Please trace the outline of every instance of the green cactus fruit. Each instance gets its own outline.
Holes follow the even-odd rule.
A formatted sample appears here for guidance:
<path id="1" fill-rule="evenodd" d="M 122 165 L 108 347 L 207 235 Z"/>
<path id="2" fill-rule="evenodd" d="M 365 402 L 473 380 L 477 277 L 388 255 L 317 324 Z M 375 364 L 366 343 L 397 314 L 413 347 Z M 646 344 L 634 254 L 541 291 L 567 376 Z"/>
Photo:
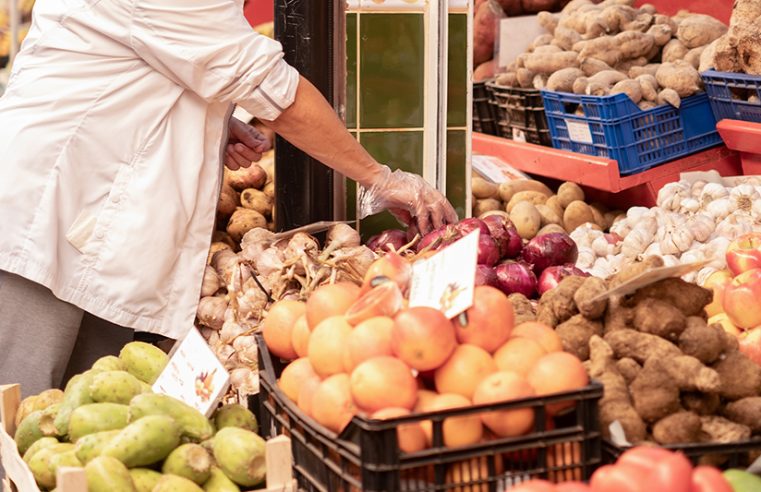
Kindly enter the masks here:
<path id="1" fill-rule="evenodd" d="M 37 483 L 43 488 L 51 489 L 55 487 L 55 473 L 52 467 L 52 461 L 55 456 L 61 454 L 66 453 L 73 450 L 74 446 L 69 443 L 60 443 L 43 449 L 37 452 L 29 461 L 29 467 Z"/>
<path id="2" fill-rule="evenodd" d="M 169 359 L 167 355 L 159 348 L 143 342 L 131 342 L 124 346 L 120 352 L 119 357 L 124 364 L 126 370 L 137 378 L 149 384 L 153 384 L 156 380 L 167 364 Z"/>
<path id="3" fill-rule="evenodd" d="M 245 429 L 255 433 L 259 432 L 257 420 L 252 412 L 242 405 L 238 404 L 230 404 L 222 407 L 215 412 L 214 420 L 217 430 L 228 427 L 235 427 Z"/>
<path id="4" fill-rule="evenodd" d="M 162 474 L 153 470 L 145 468 L 132 468 L 129 472 L 136 490 L 136 492 L 152 492 L 158 481 L 162 478 Z"/>
<path id="5" fill-rule="evenodd" d="M 203 492 L 203 490 L 194 482 L 186 478 L 174 475 L 163 475 L 162 477 L 156 485 L 152 492 Z"/>
<path id="6" fill-rule="evenodd" d="M 151 385 L 142 381 L 140 381 L 141 387 L 141 393 L 144 394 L 148 394 L 153 393 L 153 390 Z"/>
<path id="7" fill-rule="evenodd" d="M 93 403 L 89 389 L 93 379 L 97 373 L 92 371 L 88 371 L 79 375 L 73 377 L 68 383 L 64 392 L 64 397 L 59 410 L 55 419 L 55 426 L 58 432 L 58 435 L 63 436 L 68 434 L 68 430 L 69 420 L 73 411 L 80 406 L 87 404 Z"/>
<path id="8" fill-rule="evenodd" d="M 142 394 L 134 397 L 130 403 L 130 419 L 134 421 L 148 415 L 165 415 L 172 418 L 179 424 L 183 435 L 196 443 L 210 438 L 214 435 L 214 429 L 208 419 L 196 409 L 176 399 L 165 395 L 155 394 Z"/>
<path id="9" fill-rule="evenodd" d="M 34 411 L 44 410 L 51 406 L 62 402 L 64 394 L 60 389 L 51 389 L 42 392 L 38 395 L 27 397 L 21 403 L 17 411 L 16 418 L 16 425 L 18 426 L 23 419 Z"/>
<path id="10" fill-rule="evenodd" d="M 166 458 L 172 450 L 180 444 L 180 427 L 172 418 L 164 415 L 150 415 L 142 418 L 128 425 L 114 438 L 110 441 L 102 451 L 102 455 L 117 458 L 129 468 L 151 465 Z"/>
<path id="11" fill-rule="evenodd" d="M 30 459 L 39 451 L 43 449 L 47 448 L 60 443 L 55 437 L 43 437 L 34 442 L 29 448 L 23 455 L 23 461 L 29 464 Z"/>
<path id="12" fill-rule="evenodd" d="M 116 403 L 126 405 L 128 405 L 131 399 L 142 392 L 142 386 L 140 381 L 128 372 L 124 371 L 106 371 L 96 375 L 90 387 L 90 394 L 92 399 L 96 402 Z"/>
<path id="13" fill-rule="evenodd" d="M 52 421 L 46 413 L 46 410 L 38 410 L 30 414 L 21 422 L 16 431 L 14 438 L 20 454 L 24 455 L 35 442 L 42 438 L 55 436 L 57 433 Z"/>
<path id="14" fill-rule="evenodd" d="M 205 492 L 240 492 L 239 487 L 231 480 L 226 476 L 222 470 L 215 466 L 211 467 L 211 475 L 210 477 L 203 486 Z"/>
<path id="15" fill-rule="evenodd" d="M 116 459 L 111 457 L 102 456 L 94 459 L 85 466 L 85 471 L 87 482 L 87 488 L 88 492 L 136 492 L 130 473 L 123 463 Z"/>
<path id="16" fill-rule="evenodd" d="M 101 454 L 106 445 L 120 433 L 120 429 L 107 431 L 98 432 L 86 435 L 77 440 L 75 447 L 77 458 L 85 465 Z"/>
<path id="17" fill-rule="evenodd" d="M 79 407 L 72 412 L 69 423 L 69 438 L 71 442 L 77 442 L 81 437 L 98 432 L 121 429 L 127 426 L 129 419 L 129 406 L 113 403 L 93 403 L 85 405 Z"/>
<path id="18" fill-rule="evenodd" d="M 73 448 L 63 453 L 55 454 L 50 460 L 50 470 L 55 480 L 57 476 L 59 468 L 64 467 L 70 467 L 81 468 L 83 465 L 77 457 Z"/>
<path id="19" fill-rule="evenodd" d="M 213 440 L 214 457 L 218 465 L 229 478 L 239 485 L 245 487 L 252 487 L 264 481 L 266 471 L 265 442 L 260 436 L 248 430 L 232 427 L 228 427 L 218 431 Z"/>
<path id="20" fill-rule="evenodd" d="M 188 443 L 180 446 L 170 453 L 163 464 L 162 471 L 165 474 L 170 474 L 183 477 L 201 485 L 209 479 L 212 462 L 211 456 L 207 450 L 198 444 Z"/>
<path id="21" fill-rule="evenodd" d="M 125 371 L 125 366 L 121 359 L 112 355 L 99 358 L 93 365 L 92 368 L 93 371 Z"/>

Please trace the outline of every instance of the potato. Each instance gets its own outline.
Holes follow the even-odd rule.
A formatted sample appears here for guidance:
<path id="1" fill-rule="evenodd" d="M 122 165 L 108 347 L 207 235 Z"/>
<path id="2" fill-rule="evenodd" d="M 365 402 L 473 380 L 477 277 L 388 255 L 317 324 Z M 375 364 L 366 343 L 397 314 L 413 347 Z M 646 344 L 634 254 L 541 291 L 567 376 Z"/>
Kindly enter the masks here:
<path id="1" fill-rule="evenodd" d="M 596 224 L 592 210 L 585 202 L 578 200 L 572 202 L 566 207 L 563 218 L 566 230 L 569 234 L 572 232 L 578 227 L 586 223 Z"/>
<path id="2" fill-rule="evenodd" d="M 274 199 L 275 193 L 275 187 L 274 182 L 269 182 L 271 183 L 267 183 L 263 189 L 263 192 L 268 196 L 273 199 Z"/>
<path id="3" fill-rule="evenodd" d="M 232 188 L 238 191 L 241 191 L 248 188 L 253 188 L 260 189 L 266 183 L 267 175 L 265 171 L 257 164 L 253 164 L 247 168 L 241 168 L 235 171 L 233 171 L 225 168 L 226 180 Z"/>
<path id="4" fill-rule="evenodd" d="M 562 216 L 557 214 L 554 209 L 550 207 L 545 204 L 537 204 L 535 206 L 541 217 L 541 225 L 542 227 L 550 224 L 554 224 L 562 226 Z"/>
<path id="5" fill-rule="evenodd" d="M 584 191 L 575 183 L 571 182 L 565 182 L 559 187 L 557 195 L 559 204 L 564 210 L 571 203 L 575 201 L 584 201 L 585 197 Z"/>
<path id="6" fill-rule="evenodd" d="M 505 209 L 509 214 L 517 204 L 524 201 L 528 202 L 534 205 L 540 204 L 544 204 L 548 197 L 542 193 L 533 191 L 523 191 L 515 194 L 512 198 L 508 203 Z"/>
<path id="7" fill-rule="evenodd" d="M 475 200 L 473 208 L 473 215 L 477 217 L 487 212 L 496 210 L 500 210 L 502 205 L 500 201 L 493 198 L 488 198 L 481 200 Z"/>
<path id="8" fill-rule="evenodd" d="M 250 230 L 257 227 L 266 227 L 267 221 L 263 215 L 256 211 L 241 207 L 240 207 L 233 213 L 227 226 L 227 232 L 236 243 L 240 243 L 244 235 Z"/>
<path id="9" fill-rule="evenodd" d="M 552 233 L 566 233 L 566 231 L 561 225 L 555 224 L 547 224 L 540 229 L 535 236 L 539 236 Z"/>
<path id="10" fill-rule="evenodd" d="M 217 213 L 224 217 L 230 216 L 235 210 L 238 205 L 237 200 L 236 194 L 223 193 L 220 194 L 218 203 L 217 208 Z"/>
<path id="11" fill-rule="evenodd" d="M 539 230 L 541 223 L 541 215 L 533 204 L 527 201 L 523 201 L 516 204 L 510 213 L 510 219 L 515 226 L 520 236 L 524 239 L 532 239 Z"/>
<path id="12" fill-rule="evenodd" d="M 538 181 L 525 179 L 514 180 L 503 183 L 499 185 L 498 193 L 503 202 L 509 203 L 513 196 L 517 193 L 524 191 L 534 191 L 542 193 L 549 197 L 553 195 L 552 191 L 544 184 Z"/>
<path id="13" fill-rule="evenodd" d="M 564 213 L 564 207 L 560 203 L 559 199 L 556 195 L 552 195 L 554 196 L 549 197 L 545 205 L 551 208 L 558 217 L 562 218 Z"/>
<path id="14" fill-rule="evenodd" d="M 589 207 L 592 213 L 594 219 L 594 223 L 604 230 L 608 229 L 607 228 L 607 222 L 603 214 L 597 207 L 590 205 Z"/>
<path id="15" fill-rule="evenodd" d="M 235 243 L 230 236 L 226 232 L 222 231 L 214 231 L 212 235 L 212 243 L 217 243 L 219 242 L 227 244 L 232 248 L 235 248 Z"/>
<path id="16" fill-rule="evenodd" d="M 472 194 L 478 199 L 497 198 L 498 196 L 498 186 L 478 176 L 474 176 L 471 181 Z"/>
<path id="17" fill-rule="evenodd" d="M 245 208 L 257 211 L 264 216 L 270 216 L 272 211 L 273 204 L 273 200 L 262 191 L 254 189 L 246 189 L 241 194 L 241 205 Z"/>

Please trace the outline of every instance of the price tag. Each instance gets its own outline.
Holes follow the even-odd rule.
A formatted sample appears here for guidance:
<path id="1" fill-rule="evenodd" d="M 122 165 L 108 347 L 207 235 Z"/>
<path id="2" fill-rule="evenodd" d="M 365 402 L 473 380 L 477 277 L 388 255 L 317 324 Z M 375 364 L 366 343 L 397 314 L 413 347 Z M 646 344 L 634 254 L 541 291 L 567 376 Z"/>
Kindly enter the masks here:
<path id="1" fill-rule="evenodd" d="M 497 157 L 481 155 L 472 155 L 472 163 L 473 169 L 479 174 L 493 183 L 500 184 L 509 181 L 520 179 L 529 179 L 528 175 L 524 174 Z"/>
<path id="2" fill-rule="evenodd" d="M 591 130 L 588 124 L 566 119 L 565 122 L 568 128 L 569 138 L 573 141 L 581 143 L 592 144 L 594 143 Z"/>
<path id="3" fill-rule="evenodd" d="M 531 16 L 526 16 L 510 17 L 499 19 L 498 33 L 495 45 L 498 65 L 501 69 L 511 64 L 520 55 L 527 51 L 530 45 L 536 37 L 546 32 L 539 23 L 536 15 Z"/>
<path id="4" fill-rule="evenodd" d="M 195 408 L 206 416 L 210 416 L 216 408 L 229 387 L 230 376 L 197 329 L 193 327 L 188 334 L 175 348 L 172 353 L 168 364 L 153 386 L 154 392 L 164 394 L 175 398 Z"/>
<path id="5" fill-rule="evenodd" d="M 472 306 L 474 295 L 474 288 L 480 231 L 476 230 L 426 260 L 416 262 L 413 266 L 409 303 L 410 307 L 430 307 L 441 310 L 450 320 Z"/>
<path id="6" fill-rule="evenodd" d="M 644 272 L 624 283 L 597 296 L 590 300 L 590 302 L 595 302 L 617 296 L 623 296 L 631 294 L 642 288 L 668 278 L 676 277 L 680 277 L 692 272 L 699 270 L 708 264 L 708 261 L 702 261 L 691 263 L 672 266 L 655 268 Z"/>
<path id="7" fill-rule="evenodd" d="M 513 128 L 512 132 L 513 138 L 512 136 L 513 141 L 525 143 L 527 141 L 526 139 L 526 135 L 523 131 L 519 129 Z"/>

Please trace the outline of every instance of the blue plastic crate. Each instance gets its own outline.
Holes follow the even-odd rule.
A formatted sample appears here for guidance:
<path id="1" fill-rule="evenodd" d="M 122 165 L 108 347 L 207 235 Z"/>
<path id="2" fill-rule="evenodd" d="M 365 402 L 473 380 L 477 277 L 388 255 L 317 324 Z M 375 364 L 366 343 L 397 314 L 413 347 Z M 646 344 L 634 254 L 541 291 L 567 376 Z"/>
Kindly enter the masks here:
<path id="1" fill-rule="evenodd" d="M 553 147 L 594 156 L 606 157 L 618 161 L 620 174 L 625 175 L 640 172 L 683 156 L 721 144 L 721 139 L 716 129 L 716 124 L 707 95 L 703 93 L 684 99 L 679 109 L 666 105 L 643 111 L 624 94 L 598 97 L 547 91 L 542 91 L 546 115 L 552 138 Z"/>
<path id="2" fill-rule="evenodd" d="M 701 73 L 714 115 L 718 121 L 725 119 L 731 119 L 761 123 L 761 103 L 748 102 L 749 98 L 754 95 L 761 100 L 761 76 L 756 76 L 737 73 L 712 71 Z"/>

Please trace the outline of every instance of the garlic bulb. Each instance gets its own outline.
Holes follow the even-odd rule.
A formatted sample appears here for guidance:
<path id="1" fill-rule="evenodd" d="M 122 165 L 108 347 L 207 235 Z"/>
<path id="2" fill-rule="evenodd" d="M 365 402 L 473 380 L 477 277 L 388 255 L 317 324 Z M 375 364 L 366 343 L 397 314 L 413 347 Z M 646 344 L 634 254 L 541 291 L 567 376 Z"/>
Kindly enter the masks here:
<path id="1" fill-rule="evenodd" d="M 240 361 L 250 367 L 255 368 L 258 362 L 257 355 L 257 347 L 255 337 L 251 334 L 246 336 L 239 336 L 234 340 L 232 345 L 238 354 L 238 357 Z"/>
<path id="2" fill-rule="evenodd" d="M 676 211 L 680 210 L 682 201 L 687 195 L 687 188 L 682 184 L 678 182 L 674 183 L 670 183 L 666 185 L 658 192 L 657 202 L 657 206 L 665 210 Z"/>
<path id="3" fill-rule="evenodd" d="M 240 324 L 232 320 L 228 320 L 223 323 L 220 333 L 220 341 L 225 344 L 231 343 L 239 336 L 243 335 L 247 330 L 247 328 Z"/>
<path id="4" fill-rule="evenodd" d="M 633 258 L 644 251 L 652 242 L 658 226 L 656 220 L 652 218 L 645 218 L 640 220 L 627 236 L 624 238 L 621 251 L 627 258 Z"/>
<path id="5" fill-rule="evenodd" d="M 702 180 L 696 180 L 692 185 L 690 189 L 690 196 L 693 198 L 700 198 L 703 190 L 708 181 Z"/>
<path id="6" fill-rule="evenodd" d="M 705 213 L 714 218 L 715 223 L 720 222 L 734 211 L 731 200 L 725 197 L 713 200 L 704 206 Z"/>
<path id="7" fill-rule="evenodd" d="M 729 193 L 727 189 L 724 185 L 717 183 L 707 183 L 703 188 L 700 195 L 700 200 L 703 207 L 705 207 L 714 201 L 719 199 L 726 198 Z"/>
<path id="8" fill-rule="evenodd" d="M 753 230 L 753 224 L 750 216 L 741 213 L 737 213 L 728 216 L 716 225 L 715 234 L 726 238 L 734 238 Z"/>
<path id="9" fill-rule="evenodd" d="M 674 227 L 669 229 L 665 236 L 661 241 L 661 251 L 665 254 L 679 255 L 683 252 L 688 250 L 692 244 L 694 239 L 692 232 L 687 227 Z"/>
<path id="10" fill-rule="evenodd" d="M 681 263 L 677 257 L 672 255 L 666 255 L 662 256 L 664 267 L 670 267 L 679 265 Z"/>
<path id="11" fill-rule="evenodd" d="M 604 257 L 614 253 L 615 246 L 612 244 L 610 244 L 604 235 L 599 235 L 592 243 L 592 249 L 597 256 Z"/>
<path id="12" fill-rule="evenodd" d="M 703 249 L 694 249 L 684 252 L 681 256 L 679 261 L 683 264 L 687 264 L 701 262 L 705 260 L 705 255 Z"/>
<path id="13" fill-rule="evenodd" d="M 221 283 L 218 275 L 215 269 L 208 265 L 205 267 L 201 290 L 200 294 L 202 298 L 205 297 L 212 296 L 221 288 Z"/>
<path id="14" fill-rule="evenodd" d="M 712 218 L 704 214 L 697 214 L 689 219 L 688 226 L 695 240 L 702 243 L 708 240 L 712 233 L 714 232 L 716 225 Z"/>
<path id="15" fill-rule="evenodd" d="M 578 247 L 578 255 L 577 259 L 576 266 L 583 270 L 585 270 L 592 267 L 595 261 L 597 256 L 593 250 L 589 247 Z"/>
<path id="16" fill-rule="evenodd" d="M 211 329 L 216 330 L 222 329 L 228 304 L 224 298 L 218 297 L 204 297 L 199 302 L 196 315 L 200 324 Z"/>
<path id="17" fill-rule="evenodd" d="M 682 213 L 691 214 L 696 213 L 700 208 L 700 203 L 697 199 L 693 198 L 686 198 L 681 200 L 681 206 L 680 210 Z"/>
<path id="18" fill-rule="evenodd" d="M 237 389 L 240 394 L 244 398 L 249 395 L 259 393 L 259 379 L 257 373 L 248 368 L 243 367 L 232 370 L 230 374 L 230 381 L 232 386 Z"/>
<path id="19" fill-rule="evenodd" d="M 750 213 L 753 202 L 761 199 L 761 195 L 756 191 L 755 187 L 749 184 L 741 184 L 731 190 L 729 197 L 734 210 L 741 210 Z"/>

